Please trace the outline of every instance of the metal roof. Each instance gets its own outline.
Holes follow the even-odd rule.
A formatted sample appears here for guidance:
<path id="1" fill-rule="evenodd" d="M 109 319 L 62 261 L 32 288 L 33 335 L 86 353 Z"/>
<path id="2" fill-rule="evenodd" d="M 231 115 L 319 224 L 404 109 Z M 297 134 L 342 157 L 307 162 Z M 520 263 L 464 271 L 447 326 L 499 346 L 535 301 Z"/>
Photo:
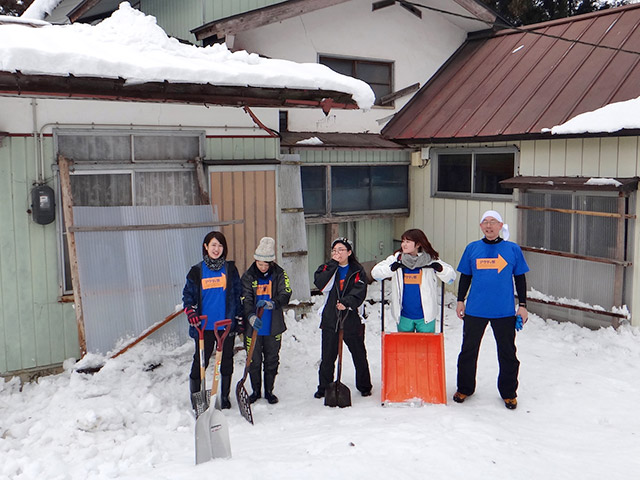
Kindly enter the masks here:
<path id="1" fill-rule="evenodd" d="M 458 51 L 392 120 L 381 132 L 384 137 L 404 143 L 439 143 L 455 141 L 493 141 L 521 138 L 551 137 L 541 129 L 561 124 L 579 114 L 600 108 L 608 104 L 640 97 L 640 4 L 627 6 L 529 26 L 521 29 L 504 31 L 485 37 L 470 37 Z"/>

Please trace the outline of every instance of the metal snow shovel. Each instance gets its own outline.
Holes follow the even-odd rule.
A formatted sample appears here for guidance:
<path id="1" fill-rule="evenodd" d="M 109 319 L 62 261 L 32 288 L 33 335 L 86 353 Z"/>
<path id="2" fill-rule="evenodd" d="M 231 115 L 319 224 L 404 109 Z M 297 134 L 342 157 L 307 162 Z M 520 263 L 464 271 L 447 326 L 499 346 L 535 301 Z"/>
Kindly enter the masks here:
<path id="1" fill-rule="evenodd" d="M 214 408 L 208 408 L 196 418 L 195 438 L 196 456 L 196 465 L 217 458 L 231 458 L 231 451 L 228 426 L 227 421 L 222 412 Z M 217 341 L 214 370 L 214 380 L 211 392 L 214 399 L 211 403 L 215 403 L 215 399 L 218 387 L 220 366 L 224 341 L 230 331 L 231 320 L 223 320 L 214 323 L 214 330 Z M 225 327 L 221 334 L 219 327 Z M 202 361 L 201 368 L 204 363 Z"/>
<path id="2" fill-rule="evenodd" d="M 199 351 L 200 373 L 200 378 L 201 382 L 200 391 L 192 393 L 192 404 L 196 414 L 196 420 L 205 411 L 209 408 L 209 391 L 206 390 L 205 369 L 204 336 L 204 332 L 207 322 L 207 315 L 203 315 L 199 317 L 201 322 L 200 326 L 195 326 L 199 336 Z"/>
<path id="3" fill-rule="evenodd" d="M 337 406 L 341 408 L 352 406 L 351 399 L 351 394 L 349 389 L 347 386 L 340 382 L 341 377 L 342 363 L 343 337 L 343 331 L 344 315 L 341 315 L 339 322 L 338 347 L 338 358 L 337 377 L 336 381 L 329 384 L 325 391 L 325 406 L 335 407 Z"/>
<path id="4" fill-rule="evenodd" d="M 254 328 L 253 329 L 250 346 L 248 352 L 244 371 L 242 379 L 236 384 L 236 397 L 239 409 L 241 414 L 249 423 L 254 424 L 253 419 L 250 400 L 249 401 L 249 396 L 244 385 L 244 383 L 248 375 L 254 349 L 257 339 L 258 329 Z M 261 306 L 256 313 L 257 317 L 261 318 L 264 310 Z"/>

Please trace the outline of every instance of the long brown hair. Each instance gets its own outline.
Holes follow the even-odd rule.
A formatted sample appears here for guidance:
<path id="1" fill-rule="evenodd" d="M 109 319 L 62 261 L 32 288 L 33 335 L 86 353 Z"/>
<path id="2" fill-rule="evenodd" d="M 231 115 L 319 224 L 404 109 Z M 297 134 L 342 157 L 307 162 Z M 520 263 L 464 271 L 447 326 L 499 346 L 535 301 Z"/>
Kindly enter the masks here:
<path id="1" fill-rule="evenodd" d="M 439 259 L 439 254 L 433 247 L 429 241 L 426 235 L 422 230 L 418 229 L 410 229 L 402 233 L 401 240 L 409 240 L 414 242 L 418 247 L 418 251 L 423 251 L 430 255 L 432 259 L 436 260 Z M 401 248 L 396 252 L 400 252 L 403 250 Z"/>

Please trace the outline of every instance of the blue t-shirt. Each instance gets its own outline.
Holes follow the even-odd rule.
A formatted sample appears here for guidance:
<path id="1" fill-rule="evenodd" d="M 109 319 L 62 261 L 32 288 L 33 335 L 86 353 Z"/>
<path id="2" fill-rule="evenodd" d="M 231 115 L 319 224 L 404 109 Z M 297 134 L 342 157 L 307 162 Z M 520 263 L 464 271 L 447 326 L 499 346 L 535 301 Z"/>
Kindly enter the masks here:
<path id="1" fill-rule="evenodd" d="M 401 316 L 414 320 L 424 319 L 424 314 L 422 309 L 421 294 L 420 289 L 422 278 L 422 272 L 421 268 L 413 269 L 403 268 L 403 290 Z"/>
<path id="2" fill-rule="evenodd" d="M 347 274 L 348 273 L 349 265 L 347 264 L 347 265 L 338 267 L 338 279 L 339 283 L 338 286 L 340 291 L 344 290 L 344 285 Z"/>
<path id="3" fill-rule="evenodd" d="M 529 268 L 519 246 L 513 242 L 503 241 L 493 244 L 479 240 L 469 244 L 463 254 L 457 269 L 460 273 L 472 276 L 471 286 L 464 311 L 470 315 L 485 318 L 501 318 L 515 315 L 514 288 L 513 277 L 528 272 Z"/>
<path id="4" fill-rule="evenodd" d="M 226 293 L 227 281 L 226 268 L 224 267 L 218 271 L 210 270 L 204 262 L 202 264 L 201 297 L 202 303 L 201 314 L 208 316 L 205 330 L 214 330 L 214 322 L 226 319 Z"/>
<path id="5" fill-rule="evenodd" d="M 265 278 L 258 278 L 258 285 L 256 293 L 256 302 L 260 300 L 271 300 L 272 290 L 272 279 L 270 274 Z M 263 336 L 270 336 L 272 320 L 272 310 L 264 309 L 261 317 L 262 323 L 261 327 L 258 331 L 258 335 Z"/>

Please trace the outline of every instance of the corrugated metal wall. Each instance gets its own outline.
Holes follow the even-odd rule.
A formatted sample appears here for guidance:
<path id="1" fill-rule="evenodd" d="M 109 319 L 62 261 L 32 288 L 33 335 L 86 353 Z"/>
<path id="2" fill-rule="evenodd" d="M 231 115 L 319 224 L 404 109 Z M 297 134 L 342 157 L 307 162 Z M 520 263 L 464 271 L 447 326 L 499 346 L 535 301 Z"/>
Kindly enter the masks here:
<path id="1" fill-rule="evenodd" d="M 70 357 L 78 357 L 79 351 L 75 318 L 72 304 L 59 302 L 58 253 L 57 247 L 56 222 L 43 226 L 34 223 L 27 211 L 30 207 L 30 191 L 37 174 L 35 164 L 35 141 L 30 137 L 10 137 L 0 140 L 0 256 L 0 374 L 27 369 L 58 364 Z M 52 140 L 46 137 L 44 151 L 52 152 Z M 51 169 L 47 168 L 45 172 L 51 186 Z"/>

